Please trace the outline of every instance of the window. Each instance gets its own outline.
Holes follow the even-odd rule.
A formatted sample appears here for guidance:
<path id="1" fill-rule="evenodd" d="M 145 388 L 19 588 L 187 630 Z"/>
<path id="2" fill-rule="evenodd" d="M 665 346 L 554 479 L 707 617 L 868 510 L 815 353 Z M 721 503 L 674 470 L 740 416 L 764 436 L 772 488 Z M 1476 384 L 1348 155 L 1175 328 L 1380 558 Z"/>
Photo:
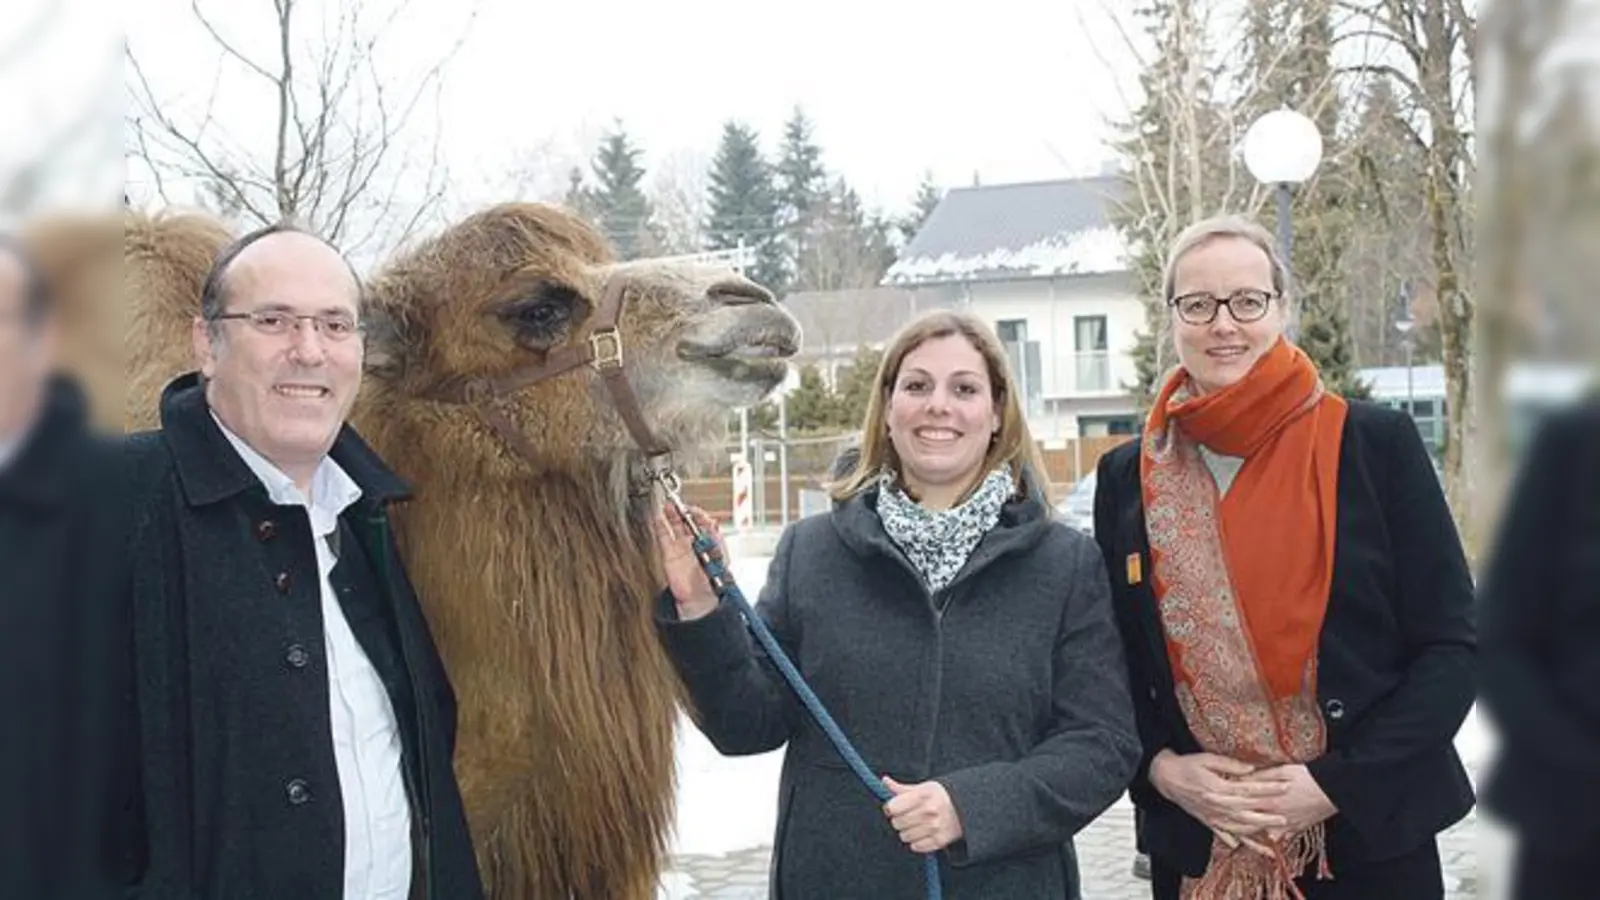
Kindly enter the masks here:
<path id="1" fill-rule="evenodd" d="M 1075 364 L 1075 389 L 1081 393 L 1095 393 L 1108 391 L 1110 387 L 1110 362 L 1108 348 L 1106 316 L 1080 316 L 1074 318 Z"/>
<path id="2" fill-rule="evenodd" d="M 1411 404 L 1410 414 L 1425 444 L 1432 453 L 1437 454 L 1443 448 L 1445 433 L 1444 402 L 1436 398 L 1417 398 Z M 1402 397 L 1383 401 L 1388 407 L 1401 411 L 1407 411 L 1407 399 Z"/>
<path id="3" fill-rule="evenodd" d="M 1018 381 L 1024 414 L 1030 416 L 1041 415 L 1043 410 L 1042 389 L 1042 360 L 1039 342 L 1028 340 L 1027 320 L 1001 320 L 996 322 L 996 333 L 1006 350 L 1014 378 Z"/>
<path id="4" fill-rule="evenodd" d="M 1102 415 L 1085 415 L 1078 417 L 1078 430 L 1080 437 L 1089 438 L 1132 435 L 1137 431 L 1139 423 L 1135 416 Z"/>

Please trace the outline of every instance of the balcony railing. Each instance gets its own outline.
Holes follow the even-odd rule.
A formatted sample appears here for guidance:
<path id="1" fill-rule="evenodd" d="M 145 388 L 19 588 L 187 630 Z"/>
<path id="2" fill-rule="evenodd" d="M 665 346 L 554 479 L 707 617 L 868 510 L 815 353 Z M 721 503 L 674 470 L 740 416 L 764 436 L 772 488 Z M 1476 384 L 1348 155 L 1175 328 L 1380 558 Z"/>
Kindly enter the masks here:
<path id="1" fill-rule="evenodd" d="M 1112 389 L 1110 358 L 1109 351 L 1091 351 L 1073 353 L 1074 374 L 1073 391 L 1080 394 L 1107 393 Z"/>

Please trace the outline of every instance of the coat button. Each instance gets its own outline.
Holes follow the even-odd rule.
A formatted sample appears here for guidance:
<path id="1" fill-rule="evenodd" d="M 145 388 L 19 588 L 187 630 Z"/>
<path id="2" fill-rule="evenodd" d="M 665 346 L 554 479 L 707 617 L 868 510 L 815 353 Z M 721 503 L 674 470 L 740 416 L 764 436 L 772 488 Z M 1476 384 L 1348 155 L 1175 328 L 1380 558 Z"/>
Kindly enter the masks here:
<path id="1" fill-rule="evenodd" d="M 303 779 L 293 779 L 286 784 L 286 794 L 289 801 L 292 805 L 303 805 L 311 799 L 311 795 L 308 784 Z"/>
<path id="2" fill-rule="evenodd" d="M 281 593 L 287 593 L 291 582 L 291 577 L 288 571 L 279 572 L 275 577 L 274 584 L 277 590 Z"/>
<path id="3" fill-rule="evenodd" d="M 1149 699 L 1153 702 L 1158 701 L 1158 690 L 1153 686 L 1148 688 L 1147 692 Z"/>
<path id="4" fill-rule="evenodd" d="M 1327 700 L 1325 707 L 1328 718 L 1336 721 L 1343 718 L 1345 711 L 1344 704 L 1338 698 Z"/>
<path id="5" fill-rule="evenodd" d="M 263 542 L 272 540 L 276 535 L 277 531 L 275 522 L 271 520 L 264 520 L 257 524 L 256 531 L 258 539 Z"/>
<path id="6" fill-rule="evenodd" d="M 309 663 L 309 655 L 305 649 L 300 644 L 294 644 L 289 647 L 285 657 L 288 664 L 294 668 L 303 668 Z"/>

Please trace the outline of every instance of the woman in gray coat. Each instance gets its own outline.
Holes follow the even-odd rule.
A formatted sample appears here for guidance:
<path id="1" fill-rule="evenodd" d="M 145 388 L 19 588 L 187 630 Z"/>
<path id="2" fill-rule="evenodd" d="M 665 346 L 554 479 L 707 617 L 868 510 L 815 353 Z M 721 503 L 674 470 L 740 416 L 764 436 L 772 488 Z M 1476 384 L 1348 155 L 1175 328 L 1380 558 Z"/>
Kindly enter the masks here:
<path id="1" fill-rule="evenodd" d="M 921 854 L 936 853 L 946 898 L 1077 898 L 1073 835 L 1119 798 L 1140 756 L 1120 644 L 1109 607 L 1108 576 L 1094 542 L 1053 519 L 1035 475 L 1044 470 L 1022 415 L 1003 349 L 989 327 L 971 315 L 940 311 L 908 325 L 886 351 L 864 425 L 861 452 L 852 472 L 834 487 L 835 509 L 790 525 L 780 539 L 756 608 L 805 678 L 894 796 L 882 805 L 858 782 L 747 632 L 737 607 L 718 601 L 690 552 L 688 529 L 662 515 L 656 530 L 668 583 L 658 608 L 659 633 L 691 696 L 697 725 L 722 754 L 755 754 L 785 746 L 770 896 L 784 900 L 914 900 L 924 895 Z"/>

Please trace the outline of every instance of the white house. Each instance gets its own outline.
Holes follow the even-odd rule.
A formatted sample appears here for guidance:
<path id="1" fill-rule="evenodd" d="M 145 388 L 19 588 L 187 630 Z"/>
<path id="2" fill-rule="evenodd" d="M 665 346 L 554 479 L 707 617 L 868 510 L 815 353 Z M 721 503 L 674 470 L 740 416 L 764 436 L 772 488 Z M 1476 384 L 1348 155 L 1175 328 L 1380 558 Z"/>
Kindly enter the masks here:
<path id="1" fill-rule="evenodd" d="M 1600 379 L 1600 372 L 1594 366 L 1570 363 L 1525 361 L 1509 365 L 1502 387 L 1508 418 L 1507 427 L 1513 442 L 1520 443 L 1540 418 L 1551 409 L 1575 402 Z M 1436 455 L 1443 446 L 1449 410 L 1446 403 L 1446 383 L 1442 365 L 1427 364 L 1411 367 L 1377 367 L 1360 369 L 1357 376 L 1368 384 L 1373 400 L 1403 411 L 1408 405 L 1426 444 Z"/>
<path id="2" fill-rule="evenodd" d="M 1108 215 L 1121 189 L 1116 177 L 1092 178 L 957 188 L 948 192 L 887 274 L 883 283 L 909 294 L 912 308 L 968 307 L 991 324 L 1009 349 L 1034 435 L 1044 441 L 1130 433 L 1137 427 L 1134 399 L 1128 387 L 1137 380 L 1131 353 L 1145 317 L 1126 247 Z"/>
<path id="3" fill-rule="evenodd" d="M 815 365 L 829 386 L 836 386 L 843 372 L 853 364 L 861 348 L 881 351 L 901 326 L 933 306 L 928 302 L 935 298 L 923 297 L 924 305 L 918 306 L 918 298 L 911 291 L 894 287 L 873 287 L 833 291 L 806 291 L 789 294 L 781 302 L 800 323 L 802 334 L 801 346 L 795 360 L 796 366 Z"/>

